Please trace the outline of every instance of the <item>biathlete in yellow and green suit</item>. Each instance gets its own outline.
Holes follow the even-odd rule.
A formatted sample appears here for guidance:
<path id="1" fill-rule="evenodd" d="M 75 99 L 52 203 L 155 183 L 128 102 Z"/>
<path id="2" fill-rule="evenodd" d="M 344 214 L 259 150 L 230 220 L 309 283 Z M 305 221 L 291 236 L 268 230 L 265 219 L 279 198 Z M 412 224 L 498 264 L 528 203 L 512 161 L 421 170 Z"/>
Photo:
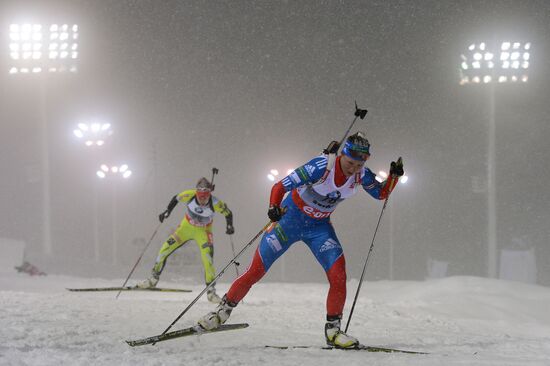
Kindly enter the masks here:
<path id="1" fill-rule="evenodd" d="M 212 224 L 215 211 L 226 217 L 226 234 L 230 235 L 234 233 L 232 212 L 223 201 L 212 195 L 213 185 L 204 177 L 197 182 L 196 189 L 186 190 L 173 197 L 165 211 L 158 216 L 161 223 L 165 220 L 180 201 L 187 205 L 185 216 L 177 228 L 162 245 L 152 271 L 152 277 L 138 284 L 139 288 L 146 288 L 155 287 L 165 266 L 167 258 L 176 250 L 191 240 L 195 241 L 199 248 L 204 269 L 206 286 L 214 280 L 216 274 L 213 262 L 214 249 L 213 245 Z M 211 286 L 207 293 L 208 301 L 219 303 L 222 299 L 215 293 L 215 287 Z"/>

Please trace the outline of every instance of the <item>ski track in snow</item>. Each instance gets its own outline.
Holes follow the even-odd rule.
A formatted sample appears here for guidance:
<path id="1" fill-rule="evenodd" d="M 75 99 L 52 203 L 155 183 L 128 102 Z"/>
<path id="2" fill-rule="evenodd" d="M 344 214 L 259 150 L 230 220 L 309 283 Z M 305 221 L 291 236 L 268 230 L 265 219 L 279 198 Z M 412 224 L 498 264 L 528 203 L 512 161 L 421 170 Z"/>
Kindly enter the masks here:
<path id="1" fill-rule="evenodd" d="M 166 341 L 153 346 L 129 347 L 124 340 L 160 334 L 198 294 L 202 289 L 201 285 L 176 283 L 161 281 L 160 286 L 190 288 L 192 293 L 166 293 L 124 292 L 115 300 L 116 292 L 92 293 L 66 292 L 65 287 L 119 286 L 123 281 L 53 276 L 35 278 L 20 274 L 3 274 L 0 280 L 0 365 L 225 365 L 347 365 L 550 365 L 550 289 L 538 286 L 472 277 L 456 277 L 422 282 L 394 281 L 367 282 L 363 285 L 348 333 L 359 338 L 363 344 L 429 352 L 425 355 L 394 354 L 312 349 L 266 349 L 264 345 L 324 345 L 323 333 L 327 284 L 258 283 L 233 313 L 229 323 L 247 322 L 251 326 L 245 329 Z M 198 318 L 216 307 L 201 298 L 171 330 L 192 326 Z M 357 280 L 348 282 L 348 299 L 343 321 L 345 325 L 357 286 Z M 227 290 L 228 284 L 220 283 L 217 291 Z"/>

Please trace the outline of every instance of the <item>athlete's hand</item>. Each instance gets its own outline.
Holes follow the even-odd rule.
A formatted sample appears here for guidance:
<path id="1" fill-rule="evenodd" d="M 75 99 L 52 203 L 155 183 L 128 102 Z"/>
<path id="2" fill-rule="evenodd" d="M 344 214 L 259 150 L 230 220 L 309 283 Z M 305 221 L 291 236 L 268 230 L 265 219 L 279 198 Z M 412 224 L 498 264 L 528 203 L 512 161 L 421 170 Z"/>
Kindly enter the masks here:
<path id="1" fill-rule="evenodd" d="M 400 156 L 397 161 L 398 162 L 391 162 L 390 171 L 390 175 L 394 177 L 400 177 L 404 175 L 403 164 L 402 159 Z"/>
<path id="2" fill-rule="evenodd" d="M 275 205 L 273 205 L 269 207 L 268 211 L 268 215 L 269 219 L 273 222 L 278 222 L 282 217 L 284 213 L 280 206 Z"/>
<path id="3" fill-rule="evenodd" d="M 159 215 L 159 220 L 161 223 L 167 218 L 170 216 L 170 211 L 168 210 L 166 210 L 160 214 Z"/>
<path id="4" fill-rule="evenodd" d="M 235 231 L 233 226 L 231 224 L 227 224 L 226 229 L 226 233 L 227 235 L 231 235 L 234 234 Z"/>
<path id="5" fill-rule="evenodd" d="M 364 119 L 366 115 L 368 112 L 368 110 L 364 109 L 359 109 L 356 103 L 355 108 L 356 106 L 356 110 L 354 114 L 356 117 L 360 117 L 360 119 Z"/>

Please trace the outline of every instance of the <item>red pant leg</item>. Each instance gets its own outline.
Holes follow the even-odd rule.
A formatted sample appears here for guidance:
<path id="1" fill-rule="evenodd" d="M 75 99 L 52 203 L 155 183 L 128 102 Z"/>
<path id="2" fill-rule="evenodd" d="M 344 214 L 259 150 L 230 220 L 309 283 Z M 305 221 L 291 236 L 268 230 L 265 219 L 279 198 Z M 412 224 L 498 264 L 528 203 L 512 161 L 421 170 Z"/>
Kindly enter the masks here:
<path id="1" fill-rule="evenodd" d="M 342 316 L 346 298 L 346 282 L 345 259 L 343 255 L 341 255 L 326 273 L 330 286 L 327 298 L 326 307 L 328 316 Z"/>
<path id="2" fill-rule="evenodd" d="M 226 295 L 228 301 L 236 304 L 242 300 L 246 295 L 250 289 L 252 285 L 259 281 L 265 274 L 265 269 L 263 263 L 259 254 L 259 250 L 256 249 L 253 259 L 250 265 L 247 270 L 236 279 L 232 284 L 229 290 Z"/>

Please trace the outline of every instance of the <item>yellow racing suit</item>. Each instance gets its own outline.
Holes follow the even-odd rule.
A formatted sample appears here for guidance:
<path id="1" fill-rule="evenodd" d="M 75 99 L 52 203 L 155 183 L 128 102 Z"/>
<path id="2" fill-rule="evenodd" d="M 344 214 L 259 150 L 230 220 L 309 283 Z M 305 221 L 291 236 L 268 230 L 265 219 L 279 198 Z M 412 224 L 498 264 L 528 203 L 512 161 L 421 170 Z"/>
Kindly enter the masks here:
<path id="1" fill-rule="evenodd" d="M 186 213 L 180 224 L 177 228 L 162 245 L 152 271 L 153 276 L 158 279 L 166 263 L 167 258 L 176 250 L 191 240 L 194 240 L 198 246 L 201 254 L 201 259 L 204 267 L 205 281 L 207 285 L 213 281 L 216 275 L 215 269 L 213 263 L 214 250 L 213 245 L 212 224 L 215 211 L 225 216 L 228 225 L 232 225 L 232 213 L 224 202 L 213 196 L 211 196 L 207 204 L 202 207 L 196 198 L 196 189 L 190 189 L 179 193 L 176 197 L 179 202 L 186 203 Z"/>

